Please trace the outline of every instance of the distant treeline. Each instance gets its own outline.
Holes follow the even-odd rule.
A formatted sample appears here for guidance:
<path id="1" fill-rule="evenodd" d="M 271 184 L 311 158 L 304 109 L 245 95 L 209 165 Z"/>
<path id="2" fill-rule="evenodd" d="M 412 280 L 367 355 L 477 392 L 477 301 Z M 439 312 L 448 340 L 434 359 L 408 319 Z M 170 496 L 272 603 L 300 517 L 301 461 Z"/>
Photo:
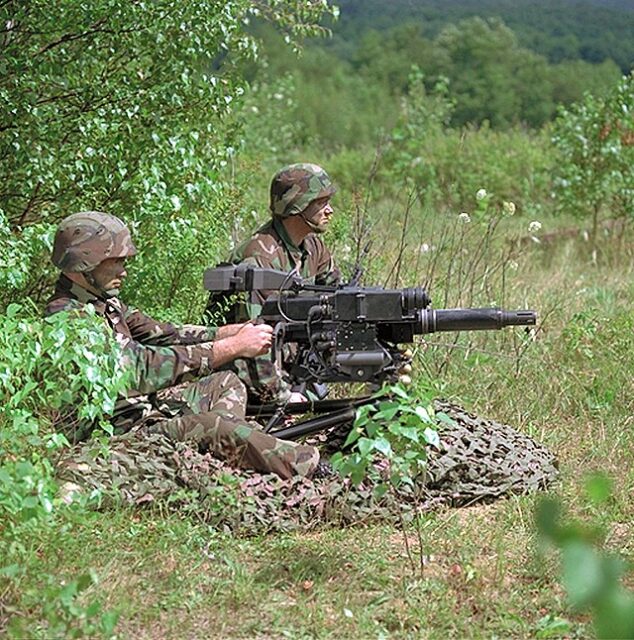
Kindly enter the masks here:
<path id="1" fill-rule="evenodd" d="M 336 23 L 333 40 L 312 41 L 299 59 L 290 56 L 277 35 L 271 31 L 263 33 L 264 51 L 269 63 L 267 71 L 253 69 L 249 77 L 253 81 L 268 83 L 272 88 L 288 77 L 295 106 L 289 117 L 299 126 L 303 135 L 301 145 L 315 140 L 330 147 L 357 147 L 369 142 L 376 142 L 382 131 L 390 130 L 398 118 L 402 100 L 410 91 L 412 72 L 423 76 L 425 89 L 430 95 L 442 93 L 442 99 L 451 103 L 445 125 L 455 127 L 489 125 L 496 130 L 519 125 L 537 129 L 554 118 L 558 106 L 580 101 L 586 91 L 599 96 L 613 87 L 622 75 L 619 66 L 611 59 L 594 62 L 567 54 L 556 61 L 524 45 L 515 31 L 499 18 L 469 17 L 450 24 L 447 20 L 462 4 L 448 5 L 442 29 L 430 37 L 431 24 L 404 19 L 419 5 L 401 0 L 388 3 L 365 0 L 361 12 L 357 0 L 344 0 L 341 23 Z M 399 5 L 402 9 L 401 23 L 390 27 Z"/>
<path id="2" fill-rule="evenodd" d="M 448 25 L 470 17 L 499 18 L 515 32 L 521 45 L 543 55 L 552 63 L 578 59 L 597 64 L 608 59 L 614 60 L 623 72 L 628 72 L 634 64 L 634 4 L 629 0 L 476 0 L 372 0 L 338 0 L 337 5 L 341 8 L 340 20 L 334 26 L 334 37 L 331 44 L 339 56 L 352 58 L 358 42 L 368 30 L 386 31 L 406 24 L 415 24 L 424 37 L 433 38 Z"/>

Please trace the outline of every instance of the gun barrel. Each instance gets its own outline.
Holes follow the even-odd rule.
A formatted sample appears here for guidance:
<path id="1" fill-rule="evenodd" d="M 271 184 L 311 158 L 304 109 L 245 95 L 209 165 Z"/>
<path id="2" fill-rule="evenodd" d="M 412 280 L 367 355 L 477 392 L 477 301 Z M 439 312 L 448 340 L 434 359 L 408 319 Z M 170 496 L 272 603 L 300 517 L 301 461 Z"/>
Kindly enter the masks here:
<path id="1" fill-rule="evenodd" d="M 424 309 L 420 311 L 421 325 L 421 333 L 425 334 L 437 332 L 446 332 L 480 330 L 491 330 L 500 329 L 507 326 L 531 326 L 536 324 L 537 316 L 536 311 L 526 310 L 509 311 L 498 308 L 476 308 L 474 309 Z"/>

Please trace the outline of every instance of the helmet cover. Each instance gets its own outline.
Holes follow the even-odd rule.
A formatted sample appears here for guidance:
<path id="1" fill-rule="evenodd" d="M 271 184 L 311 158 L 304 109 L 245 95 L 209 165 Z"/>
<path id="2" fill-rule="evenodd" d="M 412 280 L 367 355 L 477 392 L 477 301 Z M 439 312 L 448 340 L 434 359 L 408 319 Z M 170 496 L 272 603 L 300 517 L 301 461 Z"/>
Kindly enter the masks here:
<path id="1" fill-rule="evenodd" d="M 272 215 L 284 218 L 302 213 L 313 200 L 330 197 L 337 191 L 326 171 L 316 164 L 306 163 L 298 163 L 283 167 L 273 178 L 270 190 L 270 208 Z"/>
<path id="2" fill-rule="evenodd" d="M 87 211 L 70 215 L 60 223 L 55 236 L 52 257 L 53 264 L 61 270 L 68 272 L 89 272 L 106 259 L 128 257 L 136 255 L 136 248 L 133 243 L 129 229 L 119 218 L 109 214 L 93 211 Z"/>

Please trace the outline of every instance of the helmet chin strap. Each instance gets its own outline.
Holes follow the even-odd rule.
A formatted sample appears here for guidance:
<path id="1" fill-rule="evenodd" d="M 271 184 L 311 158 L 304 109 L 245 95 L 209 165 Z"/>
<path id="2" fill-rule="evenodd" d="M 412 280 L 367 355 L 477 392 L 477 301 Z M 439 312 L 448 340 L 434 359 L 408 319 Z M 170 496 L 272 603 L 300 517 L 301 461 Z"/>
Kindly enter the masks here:
<path id="1" fill-rule="evenodd" d="M 301 212 L 300 216 L 311 230 L 316 233 L 323 233 L 324 229 L 310 220 L 305 216 L 305 212 Z"/>
<path id="2" fill-rule="evenodd" d="M 116 297 L 119 293 L 118 289 L 105 290 L 100 287 L 93 276 L 91 271 L 87 271 L 82 273 L 87 282 L 97 291 L 100 296 L 107 298 Z"/>

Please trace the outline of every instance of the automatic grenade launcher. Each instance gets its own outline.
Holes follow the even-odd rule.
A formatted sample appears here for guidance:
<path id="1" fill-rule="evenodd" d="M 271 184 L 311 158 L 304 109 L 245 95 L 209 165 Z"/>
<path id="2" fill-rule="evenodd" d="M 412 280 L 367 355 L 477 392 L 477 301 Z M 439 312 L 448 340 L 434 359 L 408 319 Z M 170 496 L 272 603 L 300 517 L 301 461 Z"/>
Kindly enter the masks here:
<path id="1" fill-rule="evenodd" d="M 409 359 L 396 345 L 414 342 L 414 336 L 440 332 L 500 329 L 507 326 L 528 326 L 536 324 L 537 313 L 527 310 L 506 311 L 498 308 L 433 309 L 427 292 L 422 288 L 389 289 L 351 285 L 342 285 L 335 287 L 307 284 L 296 274 L 244 265 L 228 265 L 207 270 L 204 277 L 205 288 L 214 292 L 239 292 L 264 291 L 269 293 L 261 312 L 261 319 L 274 327 L 273 359 L 281 366 L 286 344 L 293 344 L 292 359 L 285 367 L 298 382 L 367 382 L 377 384 L 396 380 Z"/>

